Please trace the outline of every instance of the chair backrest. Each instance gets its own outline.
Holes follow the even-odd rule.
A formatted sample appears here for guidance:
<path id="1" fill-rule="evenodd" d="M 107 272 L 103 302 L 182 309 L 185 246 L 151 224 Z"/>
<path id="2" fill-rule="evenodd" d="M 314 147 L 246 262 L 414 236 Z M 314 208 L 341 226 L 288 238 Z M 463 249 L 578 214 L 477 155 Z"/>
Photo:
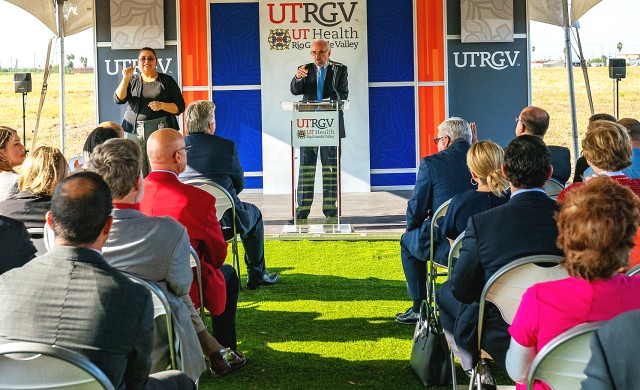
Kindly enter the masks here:
<path id="1" fill-rule="evenodd" d="M 566 270 L 558 265 L 564 257 L 552 255 L 536 255 L 522 258 L 513 261 L 499 269 L 487 282 L 481 294 L 480 301 L 478 331 L 478 345 L 480 346 L 483 324 L 484 310 L 487 301 L 492 302 L 499 310 L 506 323 L 511 324 L 514 318 L 523 295 L 528 288 L 537 283 L 554 280 L 564 279 L 569 276 Z M 555 263 L 555 266 L 538 266 L 537 263 Z"/>
<path id="2" fill-rule="evenodd" d="M 553 199 L 557 199 L 558 196 L 562 191 L 565 188 L 564 185 L 557 180 L 553 178 L 550 178 L 545 184 L 544 189 L 547 196 Z"/>
<path id="3" fill-rule="evenodd" d="M 212 181 L 199 179 L 195 179 L 191 180 L 188 180 L 183 183 L 189 184 L 205 190 L 216 198 L 216 214 L 219 221 L 228 209 L 232 208 L 233 218 L 235 222 L 235 205 L 233 199 L 227 190 L 218 184 Z"/>
<path id="4" fill-rule="evenodd" d="M 438 219 L 445 216 L 451 202 L 451 199 L 449 199 L 439 206 L 434 213 L 431 220 L 430 231 L 430 237 L 433 238 L 435 229 L 440 226 L 439 225 Z M 432 239 L 430 243 L 430 260 L 434 262 L 434 240 Z"/>
<path id="5" fill-rule="evenodd" d="M 123 272 L 131 280 L 142 285 L 147 288 L 151 294 L 154 307 L 154 317 L 156 324 L 159 317 L 164 317 L 166 320 L 166 328 L 170 357 L 170 364 L 172 369 L 179 369 L 178 366 L 176 356 L 176 347 L 174 337 L 172 317 L 170 305 L 168 300 L 163 291 L 153 282 L 144 279 L 129 273 Z"/>
<path id="6" fill-rule="evenodd" d="M 448 264 L 447 279 L 450 279 L 452 271 L 454 259 L 459 259 L 460 249 L 461 249 L 464 236 L 464 231 L 462 231 L 451 244 L 449 253 L 448 258 Z"/>
<path id="7" fill-rule="evenodd" d="M 640 272 L 640 264 L 637 264 L 626 272 L 625 275 L 629 276 L 633 276 L 639 274 Z"/>
<path id="8" fill-rule="evenodd" d="M 192 268 L 196 267 L 196 280 L 198 288 L 199 303 L 199 310 L 200 316 L 205 323 L 204 299 L 203 296 L 202 278 L 202 274 L 200 260 L 197 253 L 191 245 L 190 250 L 190 264 Z"/>
<path id="9" fill-rule="evenodd" d="M 539 351 L 532 363 L 529 371 L 527 388 L 533 389 L 534 380 L 542 380 L 554 389 L 581 389 L 581 383 L 586 377 L 584 371 L 591 357 L 590 341 L 593 332 L 605 324 L 606 320 L 578 325 L 555 337 Z"/>
<path id="10" fill-rule="evenodd" d="M 27 230 L 30 235 L 31 240 L 37 251 L 36 254 L 38 256 L 45 254 L 48 250 L 45 244 L 45 240 L 44 236 L 45 232 L 44 225 L 43 227 L 37 228 L 38 227 L 27 228 Z"/>
<path id="11" fill-rule="evenodd" d="M 60 347 L 37 343 L 27 342 L 14 342 L 0 345 L 0 389 L 55 389 L 90 390 L 113 390 L 114 387 L 106 375 L 91 361 L 79 353 Z"/>

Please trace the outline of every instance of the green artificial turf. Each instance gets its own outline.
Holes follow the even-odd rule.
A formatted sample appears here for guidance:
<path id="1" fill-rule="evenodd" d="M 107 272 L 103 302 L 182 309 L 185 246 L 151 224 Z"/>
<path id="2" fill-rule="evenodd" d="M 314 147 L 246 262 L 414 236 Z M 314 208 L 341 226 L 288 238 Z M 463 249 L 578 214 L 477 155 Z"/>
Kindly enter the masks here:
<path id="1" fill-rule="evenodd" d="M 405 310 L 410 305 L 400 261 L 398 241 L 271 241 L 266 242 L 265 249 L 268 271 L 280 273 L 280 281 L 275 285 L 251 291 L 244 288 L 246 281 L 246 267 L 242 264 L 243 286 L 239 299 L 237 317 L 238 349 L 245 353 L 248 359 L 247 367 L 227 377 L 213 379 L 207 372 L 201 376 L 200 389 L 335 389 L 359 387 L 370 389 L 420 389 L 421 385 L 409 368 L 409 359 L 414 326 L 397 324 L 393 319 L 394 315 Z"/>

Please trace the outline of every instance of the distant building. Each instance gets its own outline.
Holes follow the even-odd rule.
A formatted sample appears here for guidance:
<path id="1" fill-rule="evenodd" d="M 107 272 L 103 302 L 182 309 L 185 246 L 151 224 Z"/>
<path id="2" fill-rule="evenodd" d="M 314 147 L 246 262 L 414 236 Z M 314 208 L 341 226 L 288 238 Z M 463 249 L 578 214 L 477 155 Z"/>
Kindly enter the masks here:
<path id="1" fill-rule="evenodd" d="M 625 59 L 628 66 L 640 66 L 640 54 L 636 54 L 626 53 L 624 54 L 619 54 L 618 53 L 617 58 L 623 58 Z"/>

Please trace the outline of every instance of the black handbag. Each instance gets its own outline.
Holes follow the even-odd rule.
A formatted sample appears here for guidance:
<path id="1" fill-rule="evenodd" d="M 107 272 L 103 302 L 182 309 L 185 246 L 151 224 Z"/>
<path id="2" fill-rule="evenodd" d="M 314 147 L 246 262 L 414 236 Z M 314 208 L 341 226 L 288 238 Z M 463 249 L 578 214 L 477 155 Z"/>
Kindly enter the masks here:
<path id="1" fill-rule="evenodd" d="M 452 384 L 452 376 L 449 349 L 444 334 L 432 308 L 428 305 L 426 301 L 423 301 L 420 310 L 420 318 L 416 324 L 412 346 L 410 364 L 412 369 L 424 386 L 445 386 Z"/>

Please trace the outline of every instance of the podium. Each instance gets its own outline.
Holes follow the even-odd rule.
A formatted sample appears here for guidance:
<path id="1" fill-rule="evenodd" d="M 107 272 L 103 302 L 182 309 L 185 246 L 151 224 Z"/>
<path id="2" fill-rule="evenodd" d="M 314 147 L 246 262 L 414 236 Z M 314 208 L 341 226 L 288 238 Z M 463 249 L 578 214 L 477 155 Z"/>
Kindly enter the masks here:
<path id="1" fill-rule="evenodd" d="M 325 100 L 310 102 L 281 102 L 283 110 L 292 112 L 290 137 L 292 169 L 291 194 L 291 212 L 294 224 L 283 226 L 283 233 L 306 233 L 315 234 L 351 232 L 351 227 L 340 223 L 341 213 L 341 178 L 340 155 L 341 142 L 340 133 L 340 111 L 348 109 L 348 101 Z M 321 166 L 321 174 L 319 180 L 316 176 L 318 162 Z M 322 188 L 319 197 L 316 189 Z"/>

